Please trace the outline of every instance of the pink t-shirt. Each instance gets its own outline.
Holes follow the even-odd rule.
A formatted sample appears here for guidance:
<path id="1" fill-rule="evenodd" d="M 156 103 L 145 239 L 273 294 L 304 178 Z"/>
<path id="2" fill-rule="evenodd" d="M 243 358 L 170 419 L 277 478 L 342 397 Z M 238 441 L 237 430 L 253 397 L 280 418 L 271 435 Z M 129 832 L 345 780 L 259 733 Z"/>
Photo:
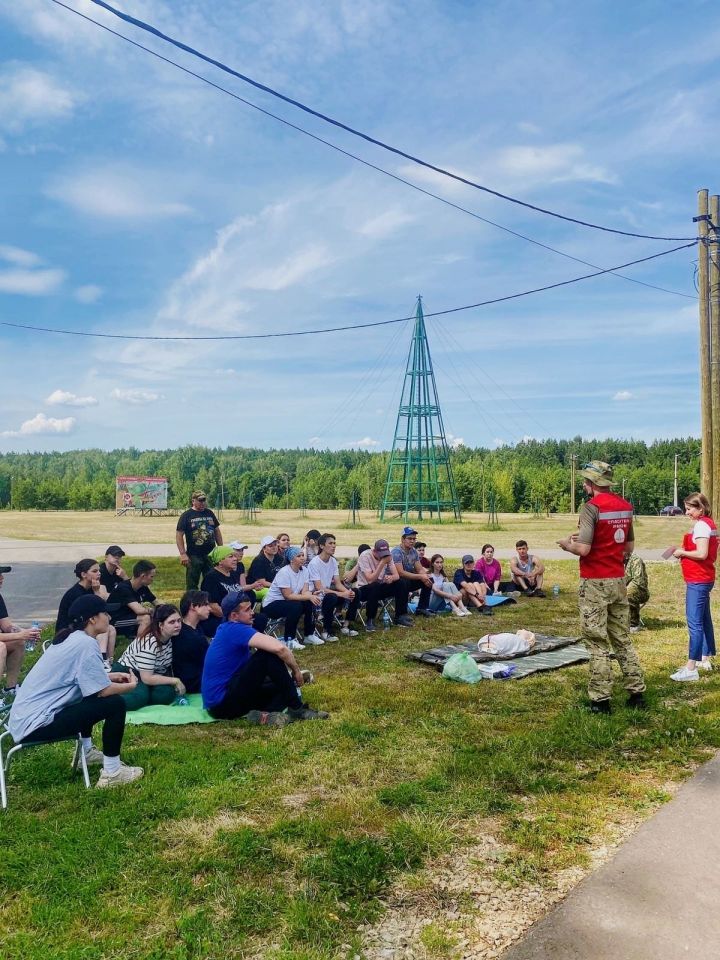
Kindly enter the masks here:
<path id="1" fill-rule="evenodd" d="M 493 559 L 489 564 L 483 556 L 475 564 L 475 569 L 482 577 L 487 585 L 492 587 L 496 581 L 499 581 L 501 577 L 501 566 L 499 561 Z"/>

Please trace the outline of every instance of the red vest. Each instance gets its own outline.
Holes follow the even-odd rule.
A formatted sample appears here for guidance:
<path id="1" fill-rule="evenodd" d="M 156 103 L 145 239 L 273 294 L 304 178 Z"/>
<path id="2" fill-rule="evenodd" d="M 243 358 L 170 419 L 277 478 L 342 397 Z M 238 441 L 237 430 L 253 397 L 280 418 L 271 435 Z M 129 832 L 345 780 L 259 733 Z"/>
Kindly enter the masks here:
<path id="1" fill-rule="evenodd" d="M 699 518 L 707 523 L 711 530 L 711 534 L 709 540 L 708 555 L 705 560 L 684 557 L 680 558 L 681 567 L 684 579 L 688 583 L 711 583 L 715 581 L 715 563 L 718 551 L 718 541 L 716 524 L 710 516 Z M 684 535 L 682 547 L 686 550 L 691 551 L 696 549 L 697 545 L 693 538 L 692 531 Z"/>
<path id="2" fill-rule="evenodd" d="M 587 579 L 624 578 L 624 559 L 625 546 L 632 521 L 633 511 L 632 505 L 616 494 L 609 492 L 595 495 L 588 503 L 598 508 L 599 514 L 595 525 L 593 539 L 590 552 L 586 557 L 580 557 L 580 577 Z"/>

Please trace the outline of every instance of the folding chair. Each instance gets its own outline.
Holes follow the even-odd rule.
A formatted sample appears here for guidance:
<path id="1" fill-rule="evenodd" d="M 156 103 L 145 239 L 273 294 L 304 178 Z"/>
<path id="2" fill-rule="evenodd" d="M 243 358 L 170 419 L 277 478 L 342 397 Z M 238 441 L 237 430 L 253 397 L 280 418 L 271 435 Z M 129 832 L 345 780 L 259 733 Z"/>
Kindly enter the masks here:
<path id="1" fill-rule="evenodd" d="M 74 774 L 80 766 L 82 771 L 86 789 L 90 789 L 91 785 L 89 773 L 80 733 L 73 735 L 41 741 L 23 742 L 12 745 L 3 758 L 3 742 L 7 737 L 8 741 L 13 739 L 7 726 L 7 719 L 9 715 L 9 708 L 0 717 L 0 800 L 2 804 L 2 809 L 6 809 L 8 805 L 7 794 L 7 777 L 12 756 L 19 751 L 55 743 L 69 741 L 76 743 L 71 769 Z"/>

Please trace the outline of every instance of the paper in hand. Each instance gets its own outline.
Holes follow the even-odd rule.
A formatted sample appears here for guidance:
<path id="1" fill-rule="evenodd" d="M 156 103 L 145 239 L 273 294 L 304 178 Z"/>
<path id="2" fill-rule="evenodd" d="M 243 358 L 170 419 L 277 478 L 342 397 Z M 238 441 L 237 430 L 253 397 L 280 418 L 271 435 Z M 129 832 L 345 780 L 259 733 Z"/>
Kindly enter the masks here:
<path id="1" fill-rule="evenodd" d="M 661 555 L 664 560 L 670 559 L 673 555 L 676 548 L 675 546 L 671 546 L 666 549 Z"/>

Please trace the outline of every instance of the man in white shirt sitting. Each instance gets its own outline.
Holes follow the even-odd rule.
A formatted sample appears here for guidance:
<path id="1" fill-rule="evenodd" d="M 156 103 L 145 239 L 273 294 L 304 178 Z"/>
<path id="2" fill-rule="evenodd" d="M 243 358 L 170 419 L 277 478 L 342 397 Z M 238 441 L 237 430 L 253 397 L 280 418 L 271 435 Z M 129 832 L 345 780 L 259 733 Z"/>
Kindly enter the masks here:
<path id="1" fill-rule="evenodd" d="M 325 533 L 320 536 L 317 542 L 320 549 L 319 554 L 311 560 L 308 566 L 308 573 L 312 589 L 321 599 L 322 628 L 319 636 L 326 641 L 333 641 L 337 639 L 332 632 L 335 609 L 349 601 L 348 610 L 341 626 L 341 634 L 347 636 L 357 636 L 357 631 L 351 629 L 350 624 L 354 619 L 360 602 L 359 593 L 345 586 L 340 579 L 338 564 L 334 556 L 336 548 L 336 539 L 333 534 Z"/>

